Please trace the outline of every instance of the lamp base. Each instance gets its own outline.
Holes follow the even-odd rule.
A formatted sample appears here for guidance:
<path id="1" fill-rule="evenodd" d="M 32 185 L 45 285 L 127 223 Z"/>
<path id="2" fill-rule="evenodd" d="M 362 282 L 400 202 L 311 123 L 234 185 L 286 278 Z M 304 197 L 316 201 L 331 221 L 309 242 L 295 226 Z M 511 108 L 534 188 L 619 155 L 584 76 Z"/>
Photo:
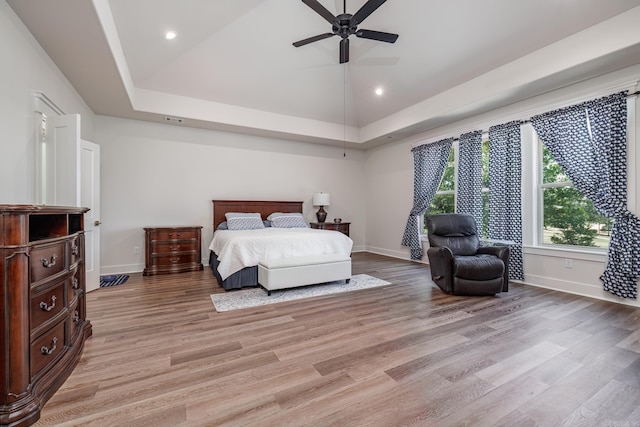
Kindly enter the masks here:
<path id="1" fill-rule="evenodd" d="M 328 212 L 324 211 L 323 206 L 320 206 L 319 210 L 316 213 L 317 219 L 319 223 L 324 223 L 326 219 L 327 215 L 327 213 Z"/>

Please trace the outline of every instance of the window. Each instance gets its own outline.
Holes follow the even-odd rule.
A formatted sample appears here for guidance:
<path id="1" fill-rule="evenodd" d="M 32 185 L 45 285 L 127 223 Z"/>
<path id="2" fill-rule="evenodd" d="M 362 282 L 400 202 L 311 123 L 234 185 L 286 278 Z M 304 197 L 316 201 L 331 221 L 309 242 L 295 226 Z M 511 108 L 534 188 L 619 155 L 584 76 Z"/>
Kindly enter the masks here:
<path id="1" fill-rule="evenodd" d="M 482 167 L 482 226 L 479 234 L 484 238 L 488 238 L 488 228 L 489 206 L 489 140 L 486 139 L 482 141 L 481 161 Z"/>
<path id="2" fill-rule="evenodd" d="M 457 144 L 454 144 L 451 149 L 445 170 L 437 192 L 436 193 L 429 208 L 425 213 L 425 215 L 431 214 L 448 213 L 455 213 L 455 184 L 456 178 L 455 159 L 455 155 Z M 425 226 L 426 222 L 423 217 L 423 233 L 426 235 L 427 231 Z"/>
<path id="3" fill-rule="evenodd" d="M 602 248 L 607 248 L 609 243 L 612 220 L 598 214 L 592 202 L 585 197 L 575 188 L 570 180 L 564 173 L 547 148 L 541 144 L 541 167 L 540 198 L 542 205 L 542 221 L 540 243 L 547 245 L 563 245 Z"/>
<path id="4" fill-rule="evenodd" d="M 457 164 L 456 160 L 458 147 L 457 143 L 452 146 L 444 173 L 439 187 L 429 208 L 424 215 L 444 213 L 454 213 L 456 209 L 456 186 Z M 486 238 L 488 234 L 489 196 L 489 140 L 482 140 L 482 156 L 481 160 L 482 166 L 482 192 L 483 222 L 482 227 L 478 226 L 480 235 Z M 423 233 L 426 234 L 427 230 L 423 226 Z M 423 220 L 423 225 L 427 222 Z"/>

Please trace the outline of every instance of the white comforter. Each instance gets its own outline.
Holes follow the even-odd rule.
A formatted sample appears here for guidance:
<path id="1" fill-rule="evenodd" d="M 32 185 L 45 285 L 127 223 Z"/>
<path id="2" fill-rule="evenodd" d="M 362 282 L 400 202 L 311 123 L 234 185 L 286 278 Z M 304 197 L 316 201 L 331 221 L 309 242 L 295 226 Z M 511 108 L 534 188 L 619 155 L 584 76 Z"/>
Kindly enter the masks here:
<path id="1" fill-rule="evenodd" d="M 219 230 L 215 232 L 209 249 L 216 253 L 219 261 L 218 270 L 223 280 L 245 267 L 256 266 L 260 260 L 323 254 L 339 254 L 350 255 L 353 244 L 352 240 L 341 232 L 306 228 L 269 228 L 254 230 Z"/>

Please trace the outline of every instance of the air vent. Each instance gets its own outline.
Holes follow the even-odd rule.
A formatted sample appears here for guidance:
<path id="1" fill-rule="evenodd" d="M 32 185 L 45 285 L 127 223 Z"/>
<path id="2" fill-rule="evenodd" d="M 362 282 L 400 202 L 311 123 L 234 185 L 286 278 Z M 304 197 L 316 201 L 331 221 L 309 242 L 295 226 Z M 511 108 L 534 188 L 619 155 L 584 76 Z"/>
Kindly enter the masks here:
<path id="1" fill-rule="evenodd" d="M 165 121 L 173 123 L 182 124 L 184 120 L 181 118 L 166 116 L 165 119 Z"/>

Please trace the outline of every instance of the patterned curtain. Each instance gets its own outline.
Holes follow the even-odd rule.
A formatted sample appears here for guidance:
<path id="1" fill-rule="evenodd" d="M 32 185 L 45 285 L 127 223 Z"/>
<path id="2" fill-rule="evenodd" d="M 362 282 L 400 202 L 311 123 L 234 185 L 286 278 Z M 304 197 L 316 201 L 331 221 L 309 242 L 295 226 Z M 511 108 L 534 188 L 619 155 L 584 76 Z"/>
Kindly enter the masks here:
<path id="1" fill-rule="evenodd" d="M 431 203 L 438 188 L 444 172 L 454 138 L 447 138 L 434 143 L 421 145 L 412 149 L 414 160 L 414 196 L 413 207 L 409 216 L 402 241 L 402 246 L 410 246 L 411 259 L 422 260 L 423 253 L 420 234 L 418 217 L 426 211 Z"/>
<path id="2" fill-rule="evenodd" d="M 490 239 L 514 241 L 510 246 L 509 273 L 509 279 L 524 280 L 523 265 L 521 201 L 521 142 L 520 123 L 515 121 L 490 127 L 489 132 L 489 212 L 488 235 Z"/>
<path id="3" fill-rule="evenodd" d="M 637 299 L 637 285 L 636 278 L 640 276 L 640 219 L 627 210 L 626 186 L 627 182 L 626 167 L 626 132 L 627 126 L 626 91 L 610 96 L 540 115 L 532 118 L 534 128 L 555 159 L 579 191 L 592 201 L 599 214 L 614 219 L 608 251 L 608 260 L 606 268 L 600 279 L 605 290 L 619 297 Z"/>
<path id="4" fill-rule="evenodd" d="M 470 214 L 474 217 L 479 231 L 481 231 L 483 222 L 482 191 L 482 131 L 473 131 L 460 136 L 459 141 L 458 175 L 457 187 L 456 212 Z"/>

